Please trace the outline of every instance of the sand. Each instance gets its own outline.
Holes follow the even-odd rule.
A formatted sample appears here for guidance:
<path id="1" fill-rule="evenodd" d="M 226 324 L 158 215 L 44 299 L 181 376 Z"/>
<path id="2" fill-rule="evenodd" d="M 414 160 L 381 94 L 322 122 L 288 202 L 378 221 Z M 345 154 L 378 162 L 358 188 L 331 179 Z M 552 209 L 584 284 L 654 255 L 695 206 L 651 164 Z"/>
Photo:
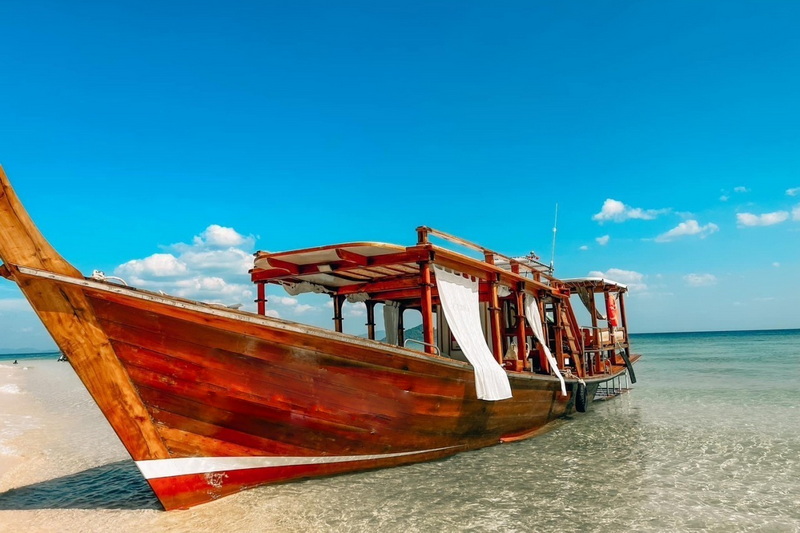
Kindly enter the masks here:
<path id="1" fill-rule="evenodd" d="M 314 508 L 318 506 L 319 493 L 302 490 L 302 483 L 251 490 L 188 510 L 165 512 L 113 431 L 68 364 L 50 359 L 0 363 L 0 532 L 63 532 L 111 531 L 115 533 L 153 531 L 327 531 L 329 527 L 315 522 Z"/>

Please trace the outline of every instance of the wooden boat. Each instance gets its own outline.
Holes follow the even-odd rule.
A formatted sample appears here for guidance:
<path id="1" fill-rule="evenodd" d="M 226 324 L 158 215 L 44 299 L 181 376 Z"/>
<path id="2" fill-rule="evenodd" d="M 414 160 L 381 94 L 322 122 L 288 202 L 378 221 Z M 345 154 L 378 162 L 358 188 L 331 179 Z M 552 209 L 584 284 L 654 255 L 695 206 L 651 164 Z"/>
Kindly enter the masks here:
<path id="1" fill-rule="evenodd" d="M 362 242 L 277 253 L 256 252 L 251 276 L 258 289 L 257 313 L 233 310 L 125 286 L 97 276 L 85 278 L 50 246 L 32 222 L 0 168 L 0 275 L 17 283 L 167 510 L 197 505 L 256 485 L 439 459 L 468 450 L 531 437 L 551 421 L 571 411 L 585 411 L 599 385 L 628 374 L 634 381 L 624 303 L 625 286 L 601 279 L 559 280 L 533 257 L 510 258 L 427 227 L 418 227 L 416 241 L 411 247 Z M 334 331 L 267 316 L 267 285 L 291 292 L 316 291 L 332 297 Z M 346 300 L 365 302 L 368 320 L 366 338 L 343 333 L 343 305 Z M 569 296 L 580 293 L 587 304 L 593 324 L 588 329 L 578 326 Z M 403 316 L 418 312 L 423 333 L 421 341 L 403 340 Z M 385 341 L 376 340 L 376 308 L 382 307 L 388 329 Z M 431 236 L 471 250 L 461 254 L 431 243 Z M 603 295 L 605 306 L 596 304 L 594 295 Z"/>

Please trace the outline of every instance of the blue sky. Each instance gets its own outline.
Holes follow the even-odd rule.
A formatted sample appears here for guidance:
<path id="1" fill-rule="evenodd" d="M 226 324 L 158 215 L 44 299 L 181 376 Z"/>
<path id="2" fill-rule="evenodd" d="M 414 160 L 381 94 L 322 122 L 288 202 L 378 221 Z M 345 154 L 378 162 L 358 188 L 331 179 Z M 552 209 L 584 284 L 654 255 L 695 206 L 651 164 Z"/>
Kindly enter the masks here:
<path id="1" fill-rule="evenodd" d="M 0 4 L 0 112 L 0 161 L 40 228 L 61 253 L 87 275 L 95 268 L 185 296 L 252 305 L 246 267 L 251 252 L 367 240 L 412 244 L 416 225 L 430 225 L 513 256 L 535 250 L 549 262 L 554 211 L 558 203 L 557 275 L 572 277 L 599 271 L 631 285 L 629 312 L 632 329 L 640 332 L 800 327 L 800 149 L 800 3 L 784 1 L 420 2 L 319 2 L 7 2 Z M 11 283 L 0 283 L 0 348 L 53 346 Z M 329 309 L 274 293 L 270 306 L 279 316 L 331 326 Z M 352 322 L 364 328 L 356 308 Z"/>

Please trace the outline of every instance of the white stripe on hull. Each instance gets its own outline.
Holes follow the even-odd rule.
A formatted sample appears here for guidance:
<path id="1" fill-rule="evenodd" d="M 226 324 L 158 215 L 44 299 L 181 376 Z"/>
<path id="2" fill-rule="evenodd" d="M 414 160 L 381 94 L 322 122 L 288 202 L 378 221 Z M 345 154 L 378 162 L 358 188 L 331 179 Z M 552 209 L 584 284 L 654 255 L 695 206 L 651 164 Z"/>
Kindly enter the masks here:
<path id="1" fill-rule="evenodd" d="M 137 461 L 136 464 L 142 474 L 146 479 L 150 479 L 224 471 L 265 468 L 269 468 L 364 461 L 384 459 L 435 452 L 460 447 L 453 446 L 434 449 L 386 454 L 343 456 L 322 456 L 300 457 L 266 456 L 222 457 L 206 457 L 163 459 Z"/>

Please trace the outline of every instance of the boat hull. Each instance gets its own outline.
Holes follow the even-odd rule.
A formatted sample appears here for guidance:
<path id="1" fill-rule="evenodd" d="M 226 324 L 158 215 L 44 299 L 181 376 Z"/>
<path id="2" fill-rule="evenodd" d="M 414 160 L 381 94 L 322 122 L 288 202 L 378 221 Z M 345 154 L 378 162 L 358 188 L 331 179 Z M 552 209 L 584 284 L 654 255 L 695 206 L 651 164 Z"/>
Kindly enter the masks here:
<path id="1" fill-rule="evenodd" d="M 572 379 L 563 395 L 557 378 L 525 372 L 509 372 L 512 398 L 500 401 L 479 401 L 472 367 L 467 363 L 330 331 L 87 279 L 58 255 L 34 226 L 0 168 L 0 244 L 0 275 L 16 282 L 167 510 L 194 506 L 256 485 L 399 465 L 442 458 L 459 452 L 531 437 L 547 423 L 572 410 L 577 381 Z M 615 366 L 608 374 L 586 382 L 602 382 L 626 371 L 624 366 Z"/>
<path id="2" fill-rule="evenodd" d="M 435 459 L 525 436 L 572 409 L 572 395 L 562 396 L 557 379 L 529 373 L 509 373 L 514 398 L 491 403 L 476 398 L 473 369 L 466 363 L 325 330 L 92 281 L 21 268 L 16 275 L 20 280 L 32 279 L 53 284 L 52 292 L 80 291 L 90 313 L 127 377 L 119 382 L 124 396 L 136 397 L 147 412 L 146 424 L 155 428 L 156 439 L 145 448 L 166 450 L 161 455 L 140 452 L 142 436 L 113 421 L 125 417 L 125 406 L 104 394 L 93 396 L 166 509 L 185 508 L 260 484 L 394 466 Z M 94 354 L 72 350 L 65 353 L 91 393 L 95 376 L 84 367 Z"/>

